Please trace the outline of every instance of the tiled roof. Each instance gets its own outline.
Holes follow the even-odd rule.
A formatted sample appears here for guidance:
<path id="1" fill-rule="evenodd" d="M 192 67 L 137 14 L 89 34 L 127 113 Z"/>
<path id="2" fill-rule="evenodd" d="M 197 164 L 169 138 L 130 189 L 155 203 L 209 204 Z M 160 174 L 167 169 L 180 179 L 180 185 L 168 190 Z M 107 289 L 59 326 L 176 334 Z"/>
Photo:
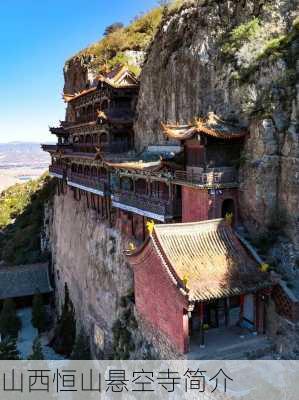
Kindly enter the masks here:
<path id="1" fill-rule="evenodd" d="M 105 164 L 111 167 L 121 169 L 131 170 L 156 171 L 160 169 L 163 165 L 165 161 L 172 160 L 183 150 L 178 146 L 160 146 L 148 146 L 144 151 L 129 158 L 121 161 L 117 160 L 107 160 L 106 158 Z"/>
<path id="2" fill-rule="evenodd" d="M 210 112 L 206 118 L 197 118 L 193 124 L 185 125 L 177 125 L 161 124 L 165 135 L 172 139 L 179 140 L 184 140 L 192 138 L 196 133 L 202 133 L 206 135 L 228 140 L 243 137 L 247 135 L 247 130 L 234 125 L 226 121 L 221 120 L 216 114 Z"/>
<path id="3" fill-rule="evenodd" d="M 96 91 L 97 88 L 95 87 L 91 87 L 93 88 L 86 89 L 78 93 L 72 94 L 63 94 L 63 99 L 67 102 L 69 102 L 79 98 L 80 97 L 89 93 Z"/>
<path id="4" fill-rule="evenodd" d="M 146 162 L 142 161 L 132 161 L 116 162 L 106 161 L 105 164 L 111 167 L 129 170 L 141 170 L 146 171 L 144 170 L 153 171 L 157 170 L 161 167 L 162 163 L 160 159 L 159 161 Z"/>
<path id="5" fill-rule="evenodd" d="M 179 285 L 188 289 L 189 301 L 202 301 L 231 296 L 254 291 L 271 285 L 268 273 L 261 272 L 259 265 L 254 258 L 241 243 L 229 225 L 223 219 L 204 221 L 203 222 L 155 225 L 153 234 L 151 239 L 165 266 L 173 274 Z"/>
<path id="6" fill-rule="evenodd" d="M 53 290 L 50 283 L 48 269 L 48 264 L 33 264 L 29 265 L 24 265 L 9 267 L 0 267 L 0 299 L 14 298 L 34 295 L 39 293 L 43 294 L 51 292 Z"/>

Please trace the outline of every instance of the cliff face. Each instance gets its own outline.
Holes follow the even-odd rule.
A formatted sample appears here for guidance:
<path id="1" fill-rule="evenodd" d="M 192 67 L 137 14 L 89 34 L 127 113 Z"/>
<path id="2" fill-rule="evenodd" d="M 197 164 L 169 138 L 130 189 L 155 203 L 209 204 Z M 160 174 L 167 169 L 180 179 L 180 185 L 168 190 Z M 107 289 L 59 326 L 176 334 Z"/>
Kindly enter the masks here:
<path id="1" fill-rule="evenodd" d="M 299 246 L 298 226 L 299 218 L 299 143 L 298 120 L 299 113 L 298 58 L 298 20 L 294 20 L 298 12 L 298 2 L 245 0 L 240 2 L 222 1 L 201 1 L 199 7 L 189 6 L 165 18 L 148 54 L 141 76 L 141 87 L 138 105 L 138 116 L 135 126 L 137 136 L 136 143 L 139 149 L 148 144 L 166 142 L 160 127 L 160 122 L 188 123 L 198 116 L 204 116 L 211 110 L 224 119 L 235 121 L 248 127 L 250 132 L 240 163 L 240 197 L 241 211 L 245 224 L 253 236 L 278 222 L 291 243 L 292 257 L 288 260 L 293 266 Z"/>
<path id="2" fill-rule="evenodd" d="M 83 326 L 100 350 L 107 354 L 111 352 L 112 346 L 112 325 L 118 317 L 120 297 L 125 296 L 132 287 L 132 274 L 124 258 L 123 252 L 126 246 L 118 232 L 110 228 L 104 223 L 99 221 L 94 211 L 87 208 L 83 198 L 79 202 L 74 200 L 70 190 L 67 194 L 54 197 L 54 211 L 52 225 L 52 250 L 53 268 L 55 272 L 55 280 L 57 287 L 56 297 L 59 302 L 63 301 L 64 295 L 64 283 L 67 282 L 76 312 L 76 318 L 79 324 Z"/>

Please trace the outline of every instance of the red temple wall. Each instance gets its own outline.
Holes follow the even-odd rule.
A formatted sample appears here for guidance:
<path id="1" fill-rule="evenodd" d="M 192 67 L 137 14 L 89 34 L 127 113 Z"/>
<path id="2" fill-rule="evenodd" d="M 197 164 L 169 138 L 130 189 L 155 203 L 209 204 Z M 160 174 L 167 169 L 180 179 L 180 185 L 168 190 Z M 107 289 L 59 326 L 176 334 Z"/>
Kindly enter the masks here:
<path id="1" fill-rule="evenodd" d="M 134 260 L 129 260 L 133 266 L 134 270 L 135 304 L 139 314 L 167 337 L 172 345 L 174 345 L 178 351 L 182 353 L 188 351 L 188 329 L 186 333 L 186 321 L 184 321 L 184 309 L 186 311 L 188 304 L 186 299 L 179 291 L 175 285 L 171 280 L 166 270 L 161 264 L 161 260 L 150 242 L 142 252 L 138 256 L 134 256 Z"/>
<path id="2" fill-rule="evenodd" d="M 208 215 L 209 204 L 208 191 L 185 186 L 182 186 L 182 222 L 190 222 L 206 220 L 209 218 Z"/>
<path id="3" fill-rule="evenodd" d="M 182 222 L 191 222 L 202 221 L 210 219 L 221 218 L 222 216 L 222 208 L 223 202 L 227 199 L 231 199 L 234 201 L 235 211 L 235 223 L 238 219 L 238 189 L 217 189 L 213 190 L 209 189 L 200 189 L 184 186 L 182 188 Z"/>

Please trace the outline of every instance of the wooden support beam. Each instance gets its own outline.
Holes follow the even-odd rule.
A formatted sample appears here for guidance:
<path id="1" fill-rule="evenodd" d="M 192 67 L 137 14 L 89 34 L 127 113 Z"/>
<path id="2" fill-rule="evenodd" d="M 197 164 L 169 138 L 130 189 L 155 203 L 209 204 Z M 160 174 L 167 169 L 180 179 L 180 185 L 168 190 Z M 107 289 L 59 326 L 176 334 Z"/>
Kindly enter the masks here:
<path id="1" fill-rule="evenodd" d="M 244 305 L 245 295 L 243 294 L 241 295 L 240 296 L 240 308 L 239 319 L 239 323 L 240 325 L 243 321 L 244 313 Z"/>
<path id="2" fill-rule="evenodd" d="M 200 347 L 203 348 L 205 347 L 204 327 L 204 304 L 202 301 L 200 304 Z"/>

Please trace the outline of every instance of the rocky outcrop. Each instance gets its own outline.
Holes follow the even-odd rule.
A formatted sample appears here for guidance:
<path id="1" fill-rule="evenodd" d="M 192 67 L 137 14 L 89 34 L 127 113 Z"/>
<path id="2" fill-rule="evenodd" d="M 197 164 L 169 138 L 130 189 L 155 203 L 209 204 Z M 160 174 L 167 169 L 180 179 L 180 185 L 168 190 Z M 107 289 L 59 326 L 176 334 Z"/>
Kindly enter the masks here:
<path id="1" fill-rule="evenodd" d="M 226 119 L 248 127 L 250 134 L 240 161 L 240 199 L 243 221 L 253 236 L 268 229 L 280 221 L 281 230 L 289 239 L 293 246 L 294 260 L 299 249 L 298 233 L 299 201 L 298 147 L 299 143 L 298 120 L 299 112 L 297 76 L 299 71 L 295 61 L 298 57 L 298 25 L 295 21 L 297 2 L 248 0 L 240 2 L 199 1 L 200 6 L 190 5 L 165 18 L 149 51 L 141 76 L 141 86 L 138 104 L 138 117 L 135 125 L 136 143 L 139 150 L 147 144 L 167 143 L 160 126 L 160 122 L 189 123 L 194 117 L 205 116 L 210 110 Z"/>
<path id="2" fill-rule="evenodd" d="M 95 78 L 95 75 L 91 68 L 91 64 L 93 57 L 89 55 L 85 56 L 82 55 L 72 58 L 65 63 L 64 70 L 64 94 L 73 94 L 81 91 L 85 89 L 92 84 Z"/>

